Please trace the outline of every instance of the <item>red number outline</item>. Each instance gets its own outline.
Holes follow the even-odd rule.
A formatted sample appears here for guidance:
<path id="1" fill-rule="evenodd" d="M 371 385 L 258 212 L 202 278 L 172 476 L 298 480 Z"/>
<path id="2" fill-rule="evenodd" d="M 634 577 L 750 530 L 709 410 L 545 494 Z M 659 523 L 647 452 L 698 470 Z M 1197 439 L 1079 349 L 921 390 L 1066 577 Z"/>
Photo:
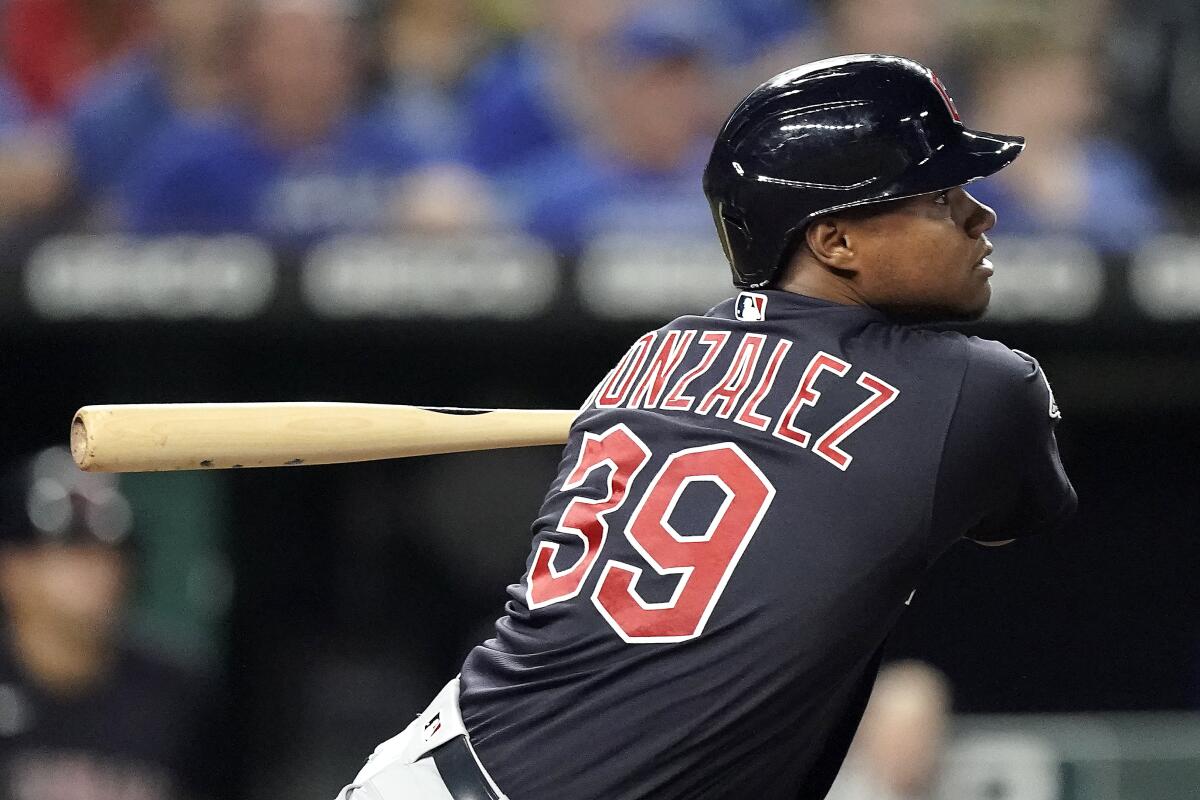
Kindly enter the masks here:
<path id="1" fill-rule="evenodd" d="M 671 599 L 660 603 L 647 603 L 637 594 L 636 586 L 644 570 L 640 567 L 613 559 L 606 563 L 591 597 L 593 605 L 618 635 L 627 643 L 670 643 L 686 641 L 701 635 L 732 574 L 771 505 L 776 492 L 775 487 L 753 461 L 734 442 L 725 442 L 677 451 L 670 456 L 645 490 L 624 531 L 626 538 L 632 546 L 659 575 L 680 575 Z M 693 630 L 689 633 L 677 635 L 644 635 L 628 633 L 607 607 L 603 595 L 611 580 L 627 583 L 627 595 L 643 610 L 673 609 L 679 601 L 695 569 L 695 565 L 665 569 L 632 534 L 648 502 L 675 461 L 686 455 L 713 451 L 728 451 L 738 458 L 760 482 L 765 494 L 724 569 Z M 735 500 L 735 491 L 716 474 L 700 474 L 686 477 L 676 489 L 661 518 L 656 521 L 676 542 L 708 542 L 725 519 L 727 512 Z M 699 480 L 711 480 L 725 492 L 726 497 L 703 536 L 682 537 L 667 522 L 688 484 Z"/>
<path id="2" fill-rule="evenodd" d="M 620 508 L 628 497 L 628 490 L 651 457 L 650 450 L 623 422 L 599 434 L 585 432 L 578 460 L 561 489 L 568 490 L 580 487 L 594 470 L 609 466 L 606 496 L 596 500 L 575 497 L 568 504 L 556 525 L 557 531 L 578 536 L 584 547 L 583 553 L 571 566 L 561 570 L 555 568 L 554 561 L 560 549 L 559 542 L 540 541 L 530 567 L 526 590 L 526 604 L 530 610 L 541 608 L 572 599 L 578 595 L 595 565 L 607 539 L 609 527 L 605 517 Z M 589 464 L 584 461 L 597 452 L 603 455 L 609 437 L 621 433 L 641 454 L 640 461 L 623 476 L 623 465 L 617 464 L 610 455 Z M 591 516 L 600 527 L 600 535 L 595 543 L 581 528 L 568 526 L 567 521 L 583 508 L 605 507 Z M 572 585 L 565 592 L 560 588 L 563 583 Z M 542 595 L 541 599 L 534 599 L 537 594 Z"/>

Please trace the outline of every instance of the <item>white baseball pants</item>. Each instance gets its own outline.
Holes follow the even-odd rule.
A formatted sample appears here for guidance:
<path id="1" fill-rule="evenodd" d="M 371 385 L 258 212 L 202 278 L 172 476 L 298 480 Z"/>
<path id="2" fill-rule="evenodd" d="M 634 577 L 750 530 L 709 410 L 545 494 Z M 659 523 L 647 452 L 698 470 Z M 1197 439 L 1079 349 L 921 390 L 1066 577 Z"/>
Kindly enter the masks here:
<path id="1" fill-rule="evenodd" d="M 456 677 L 445 686 L 430 705 L 398 735 L 380 744 L 351 784 L 342 789 L 336 800 L 454 800 L 429 752 L 452 739 L 467 735 L 459 707 L 459 681 Z M 498 797 L 506 800 L 480 764 L 480 771 Z"/>

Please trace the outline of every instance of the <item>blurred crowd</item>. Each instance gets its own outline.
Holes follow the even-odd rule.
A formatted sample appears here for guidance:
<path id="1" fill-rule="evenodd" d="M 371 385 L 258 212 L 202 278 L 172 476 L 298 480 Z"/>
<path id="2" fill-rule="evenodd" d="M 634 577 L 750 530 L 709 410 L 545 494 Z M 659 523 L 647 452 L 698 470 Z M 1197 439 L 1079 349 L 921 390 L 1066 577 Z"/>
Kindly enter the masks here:
<path id="1" fill-rule="evenodd" d="M 1200 118 L 1200 9 L 1186 0 L 1123 5 L 1114 0 L 570 0 L 0 0 L 0 232 L 10 245 L 60 230 L 254 234 L 287 251 L 339 232 L 526 230 L 570 256 L 605 232 L 710 232 L 698 178 L 713 134 L 736 99 L 781 68 L 847 52 L 890 52 L 917 58 L 940 73 L 973 127 L 1026 134 L 1031 147 L 1018 165 L 978 188 L 1008 233 L 1069 233 L 1105 252 L 1130 251 L 1156 230 L 1187 228 L 1200 155 L 1190 123 Z"/>
<path id="2" fill-rule="evenodd" d="M 214 796 L 230 767 L 219 742 L 230 733 L 223 726 L 223 707 L 210 682 L 166 659 L 160 649 L 136 643 L 126 624 L 129 598 L 137 579 L 141 540 L 132 506 L 114 476 L 79 472 L 66 448 L 59 445 L 14 461 L 0 476 L 0 609 L 5 623 L 0 627 L 0 799 L 40 798 L 70 800 L 178 800 Z"/>
<path id="3" fill-rule="evenodd" d="M 946 676 L 930 665 L 917 661 L 898 661 L 885 665 L 880 672 L 848 757 L 826 800 L 950 800 L 954 796 L 945 789 L 941 773 L 950 731 L 952 695 Z M 1001 790 L 995 796 L 1006 797 Z"/>

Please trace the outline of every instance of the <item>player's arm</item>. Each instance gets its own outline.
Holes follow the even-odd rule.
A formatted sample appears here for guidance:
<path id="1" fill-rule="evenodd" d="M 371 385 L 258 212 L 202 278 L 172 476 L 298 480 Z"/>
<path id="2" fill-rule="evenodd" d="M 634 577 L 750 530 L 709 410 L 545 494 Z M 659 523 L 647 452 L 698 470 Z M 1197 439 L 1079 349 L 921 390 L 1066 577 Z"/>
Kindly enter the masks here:
<path id="1" fill-rule="evenodd" d="M 969 361 L 963 380 L 958 405 L 948 431 L 935 501 L 935 524 L 945 531 L 958 531 L 962 537 L 989 546 L 1003 545 L 1022 537 L 1050 531 L 1061 525 L 1074 511 L 1078 501 L 1061 462 L 1054 431 L 1060 415 L 1044 373 L 1033 358 L 994 342 L 972 339 L 969 344 Z"/>

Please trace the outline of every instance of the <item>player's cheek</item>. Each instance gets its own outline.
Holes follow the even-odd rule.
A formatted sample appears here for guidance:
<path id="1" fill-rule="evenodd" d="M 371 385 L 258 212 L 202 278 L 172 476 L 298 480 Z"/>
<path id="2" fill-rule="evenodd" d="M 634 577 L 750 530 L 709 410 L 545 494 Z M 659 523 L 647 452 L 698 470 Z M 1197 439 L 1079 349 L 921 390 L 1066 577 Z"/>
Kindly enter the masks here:
<path id="1" fill-rule="evenodd" d="M 943 251 L 939 256 L 940 261 L 936 279 L 939 285 L 935 288 L 931 288 L 931 294 L 939 298 L 943 306 L 965 310 L 970 310 L 981 301 L 979 281 L 973 279 L 969 272 L 964 270 L 958 260 L 952 256 L 947 258 L 947 252 Z"/>

